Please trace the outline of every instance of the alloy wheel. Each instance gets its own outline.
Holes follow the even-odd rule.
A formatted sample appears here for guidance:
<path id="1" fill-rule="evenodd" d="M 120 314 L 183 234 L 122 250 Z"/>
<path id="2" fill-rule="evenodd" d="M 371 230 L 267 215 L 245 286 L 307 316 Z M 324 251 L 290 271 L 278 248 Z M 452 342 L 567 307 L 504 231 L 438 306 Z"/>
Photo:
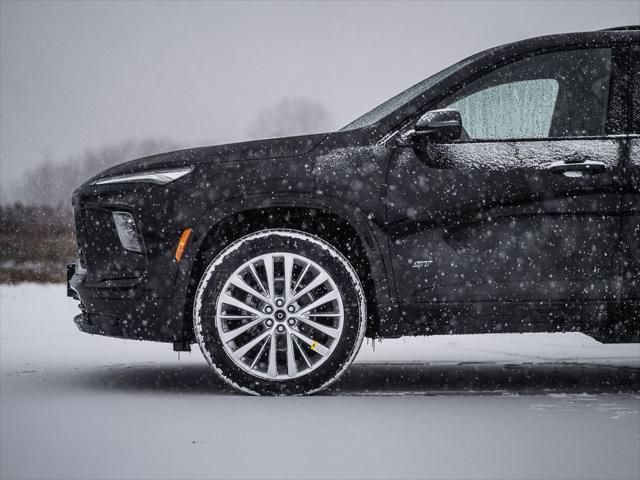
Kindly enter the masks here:
<path id="1" fill-rule="evenodd" d="M 316 263 L 300 255 L 284 252 L 276 252 L 258 256 L 242 264 L 226 281 L 217 299 L 215 324 L 226 352 L 234 363 L 254 376 L 271 380 L 288 380 L 306 375 L 324 363 L 335 349 L 341 336 L 344 322 L 344 312 L 341 295 L 335 283 L 327 271 Z"/>

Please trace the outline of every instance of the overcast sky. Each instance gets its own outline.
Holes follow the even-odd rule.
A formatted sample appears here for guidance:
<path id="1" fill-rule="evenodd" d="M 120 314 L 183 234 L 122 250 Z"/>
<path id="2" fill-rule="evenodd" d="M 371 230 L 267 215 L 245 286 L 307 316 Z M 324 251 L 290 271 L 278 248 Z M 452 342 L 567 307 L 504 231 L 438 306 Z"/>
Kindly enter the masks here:
<path id="1" fill-rule="evenodd" d="M 203 145 L 246 139 L 247 127 L 257 112 L 284 97 L 303 96 L 323 103 L 338 128 L 387 98 L 457 60 L 488 47 L 540 34 L 597 29 L 640 22 L 640 1 L 599 1 L 588 2 L 500 1 L 334 3 L 288 2 L 75 2 L 1 2 L 0 7 L 0 168 L 1 186 L 5 186 L 47 156 L 55 160 L 130 138 L 167 138 L 182 146 Z"/>

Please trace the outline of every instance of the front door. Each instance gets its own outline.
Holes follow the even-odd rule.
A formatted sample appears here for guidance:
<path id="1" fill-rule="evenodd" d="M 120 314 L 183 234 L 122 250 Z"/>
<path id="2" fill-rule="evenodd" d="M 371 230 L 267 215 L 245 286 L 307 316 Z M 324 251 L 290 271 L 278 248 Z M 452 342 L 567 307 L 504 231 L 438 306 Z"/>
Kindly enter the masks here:
<path id="1" fill-rule="evenodd" d="M 620 293 L 620 224 L 622 135 L 616 135 L 615 106 L 623 100 L 617 99 L 615 78 L 616 49 L 604 45 L 599 48 L 543 52 L 505 64 L 470 81 L 432 108 L 453 108 L 461 113 L 464 131 L 462 140 L 444 144 L 435 144 L 419 158 L 411 147 L 398 147 L 389 170 L 388 221 L 398 298 L 407 319 L 429 333 L 454 332 L 565 330 L 593 331 L 604 317 L 615 314 Z"/>

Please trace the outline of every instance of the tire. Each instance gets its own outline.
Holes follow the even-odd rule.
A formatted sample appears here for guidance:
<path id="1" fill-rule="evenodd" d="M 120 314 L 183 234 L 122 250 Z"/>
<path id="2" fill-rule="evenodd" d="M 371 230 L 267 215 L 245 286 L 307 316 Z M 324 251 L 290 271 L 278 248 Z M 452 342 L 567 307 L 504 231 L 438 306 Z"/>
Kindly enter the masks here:
<path id="1" fill-rule="evenodd" d="M 354 359 L 362 343 L 366 326 L 366 301 L 361 283 L 353 267 L 337 249 L 318 237 L 297 230 L 269 229 L 247 235 L 235 241 L 215 256 L 207 266 L 196 290 L 194 304 L 194 331 L 201 350 L 207 361 L 224 381 L 242 392 L 259 395 L 299 395 L 319 392 L 338 379 Z"/>

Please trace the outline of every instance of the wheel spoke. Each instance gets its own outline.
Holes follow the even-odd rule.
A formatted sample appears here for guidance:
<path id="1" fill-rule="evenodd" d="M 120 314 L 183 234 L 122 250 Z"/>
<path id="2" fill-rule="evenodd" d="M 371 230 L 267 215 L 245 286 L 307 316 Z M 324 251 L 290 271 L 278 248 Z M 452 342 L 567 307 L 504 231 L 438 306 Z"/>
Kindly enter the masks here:
<path id="1" fill-rule="evenodd" d="M 262 316 L 263 313 L 241 301 L 225 293 L 220 295 L 222 303 L 236 307 L 240 309 L 251 313 L 258 316 Z"/>
<path id="2" fill-rule="evenodd" d="M 269 297 L 272 301 L 275 295 L 274 290 L 275 289 L 274 282 L 274 273 L 273 258 L 271 255 L 267 255 L 262 257 L 267 277 L 267 281 L 269 294 Z"/>
<path id="3" fill-rule="evenodd" d="M 338 292 L 335 290 L 331 290 L 333 291 L 327 293 L 313 302 L 311 304 L 307 305 L 297 312 L 297 315 L 303 315 L 319 307 L 320 306 L 325 304 L 338 298 Z"/>
<path id="4" fill-rule="evenodd" d="M 299 298 L 316 288 L 323 283 L 327 281 L 329 277 L 326 273 L 322 272 L 311 282 L 304 288 L 293 297 L 291 298 L 290 302 L 295 302 Z"/>
<path id="5" fill-rule="evenodd" d="M 221 335 L 222 339 L 225 343 L 234 339 L 241 334 L 252 328 L 262 322 L 264 320 L 259 317 L 254 320 L 242 326 L 230 331 L 226 332 Z"/>
<path id="6" fill-rule="evenodd" d="M 268 303 L 271 301 L 259 292 L 246 283 L 239 275 L 235 275 L 228 281 L 233 285 L 248 293 L 264 302 Z"/>
<path id="7" fill-rule="evenodd" d="M 331 337 L 332 338 L 336 339 L 340 337 L 340 330 L 332 327 L 326 326 L 304 317 L 305 316 L 295 317 L 300 321 L 321 332 Z"/>
<path id="8" fill-rule="evenodd" d="M 250 367 L 252 369 L 254 368 L 257 362 L 262 355 L 266 346 L 269 342 L 269 340 L 268 339 L 264 339 L 264 340 L 261 347 L 258 352 L 251 364 Z"/>
<path id="9" fill-rule="evenodd" d="M 323 356 L 327 356 L 330 352 L 328 348 L 316 341 L 310 338 L 298 331 L 294 331 L 293 334 L 308 345 L 314 351 L 318 353 Z"/>
<path id="10" fill-rule="evenodd" d="M 253 276 L 263 293 L 267 296 L 269 295 L 258 275 L 258 274 L 253 263 L 249 263 L 249 268 Z"/>
<path id="11" fill-rule="evenodd" d="M 287 373 L 289 377 L 295 377 L 297 373 L 297 368 L 295 359 L 293 342 L 291 333 L 288 333 L 286 337 L 287 341 Z"/>
<path id="12" fill-rule="evenodd" d="M 289 299 L 291 292 L 291 280 L 293 265 L 293 258 L 291 255 L 285 254 L 284 259 L 284 298 Z"/>
<path id="13" fill-rule="evenodd" d="M 260 335 L 256 337 L 243 346 L 239 348 L 232 352 L 234 357 L 238 359 L 242 359 L 247 353 L 271 333 L 269 331 L 265 331 Z"/>
<path id="14" fill-rule="evenodd" d="M 275 378 L 277 375 L 277 337 L 275 333 L 276 332 L 272 332 L 271 336 L 269 356 L 267 374 L 271 377 Z"/>
<path id="15" fill-rule="evenodd" d="M 310 263 L 307 263 L 304 268 L 300 275 L 299 275 L 295 284 L 291 291 L 291 296 L 295 295 L 295 293 L 302 279 L 303 279 L 307 272 L 310 266 Z"/>
<path id="16" fill-rule="evenodd" d="M 292 336 L 292 339 L 302 356 L 305 361 L 306 365 L 307 363 L 308 368 L 312 368 L 310 361 L 306 353 L 299 343 L 298 339 L 294 336 Z"/>

